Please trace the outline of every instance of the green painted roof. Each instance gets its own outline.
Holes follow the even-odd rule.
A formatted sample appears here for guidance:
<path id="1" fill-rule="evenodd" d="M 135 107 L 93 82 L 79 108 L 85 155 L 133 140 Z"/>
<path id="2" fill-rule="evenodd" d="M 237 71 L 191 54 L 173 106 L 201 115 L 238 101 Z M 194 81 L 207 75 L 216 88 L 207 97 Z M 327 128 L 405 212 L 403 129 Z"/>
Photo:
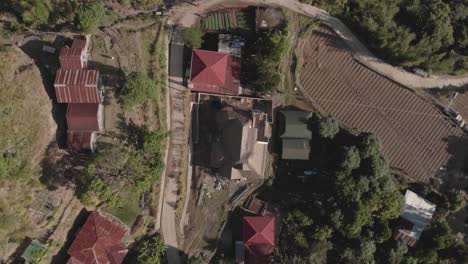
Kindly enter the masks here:
<path id="1" fill-rule="evenodd" d="M 285 132 L 281 136 L 281 138 L 310 139 L 312 138 L 312 133 L 307 127 L 306 120 L 310 117 L 310 113 L 306 112 L 298 111 L 281 111 L 285 119 Z"/>
<path id="2" fill-rule="evenodd" d="M 21 256 L 23 259 L 30 263 L 38 263 L 40 259 L 44 254 L 46 250 L 46 248 L 42 243 L 37 240 L 32 240 L 31 242 Z"/>
<path id="3" fill-rule="evenodd" d="M 283 138 L 282 141 L 282 159 L 299 160 L 307 160 L 309 159 L 310 147 L 310 141 L 307 139 L 295 139 Z"/>

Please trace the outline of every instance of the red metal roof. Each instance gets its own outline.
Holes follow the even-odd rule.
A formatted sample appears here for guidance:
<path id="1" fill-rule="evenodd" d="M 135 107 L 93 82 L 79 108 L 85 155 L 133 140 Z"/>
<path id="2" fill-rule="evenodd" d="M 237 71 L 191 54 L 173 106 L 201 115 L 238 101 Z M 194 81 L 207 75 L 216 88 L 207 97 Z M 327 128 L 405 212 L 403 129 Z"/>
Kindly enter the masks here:
<path id="1" fill-rule="evenodd" d="M 60 62 L 60 67 L 63 69 L 78 69 L 86 67 L 81 59 L 82 54 L 84 50 L 80 48 L 71 48 L 65 47 L 60 50 L 59 60 Z"/>
<path id="2" fill-rule="evenodd" d="M 70 48 L 84 49 L 86 48 L 87 40 L 85 39 L 78 38 L 74 38 L 73 40 L 72 47 Z"/>
<path id="3" fill-rule="evenodd" d="M 67 130 L 67 147 L 68 151 L 73 152 L 80 152 L 86 150 L 92 150 L 92 132 L 85 131 L 85 132 Z"/>
<path id="4" fill-rule="evenodd" d="M 246 244 L 265 244 L 273 246 L 275 245 L 274 241 L 275 237 L 275 217 L 244 217 L 243 237 Z"/>
<path id="5" fill-rule="evenodd" d="M 98 263 L 120 264 L 128 251 L 121 243 L 121 242 L 127 232 L 117 225 L 108 220 L 96 212 L 92 212 L 76 237 L 67 253 L 71 256 L 67 263 L 72 264 L 78 263 L 83 264 L 100 264 Z"/>
<path id="6" fill-rule="evenodd" d="M 275 217 L 244 217 L 243 230 L 243 236 L 245 249 L 246 259 L 247 259 L 246 263 L 251 264 L 262 264 L 271 263 L 274 251 L 275 241 Z"/>
<path id="7" fill-rule="evenodd" d="M 59 69 L 56 74 L 54 86 L 58 103 L 99 103 L 98 84 L 98 79 L 99 75 L 98 71 L 94 70 L 80 69 Z"/>
<path id="8" fill-rule="evenodd" d="M 60 62 L 60 67 L 63 69 L 80 69 L 86 67 L 86 62 L 84 59 L 82 60 L 83 55 L 86 51 L 87 41 L 84 39 L 79 39 L 75 38 L 71 48 L 65 47 L 60 50 L 59 60 Z"/>
<path id="9" fill-rule="evenodd" d="M 79 131 L 99 131 L 98 112 L 99 108 L 99 104 L 69 104 L 67 110 L 66 117 L 68 128 L 68 130 Z"/>
<path id="10" fill-rule="evenodd" d="M 192 90 L 201 92 L 238 95 L 239 87 L 240 62 L 237 58 L 233 58 L 228 54 L 203 50 L 193 50 L 192 54 L 191 77 L 190 82 Z"/>

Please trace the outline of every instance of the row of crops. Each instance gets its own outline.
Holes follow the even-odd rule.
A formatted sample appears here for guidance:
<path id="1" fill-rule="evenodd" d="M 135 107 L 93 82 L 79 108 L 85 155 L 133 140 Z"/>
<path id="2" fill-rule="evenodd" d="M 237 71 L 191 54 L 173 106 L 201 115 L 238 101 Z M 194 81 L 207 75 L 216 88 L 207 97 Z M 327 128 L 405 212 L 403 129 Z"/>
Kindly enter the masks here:
<path id="1" fill-rule="evenodd" d="M 202 24 L 203 29 L 210 31 L 228 31 L 234 28 L 234 21 L 233 21 L 230 13 L 226 12 L 218 12 L 216 13 L 212 13 L 203 19 Z"/>

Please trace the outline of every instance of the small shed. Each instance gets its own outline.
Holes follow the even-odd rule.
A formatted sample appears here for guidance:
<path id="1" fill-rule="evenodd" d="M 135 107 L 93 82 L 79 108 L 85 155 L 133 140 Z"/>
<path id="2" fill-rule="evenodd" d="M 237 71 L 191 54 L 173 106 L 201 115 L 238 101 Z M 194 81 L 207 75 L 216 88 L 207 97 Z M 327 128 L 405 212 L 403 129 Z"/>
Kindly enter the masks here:
<path id="1" fill-rule="evenodd" d="M 26 262 L 27 263 L 39 263 L 40 261 L 44 256 L 47 250 L 47 249 L 44 244 L 37 240 L 32 240 L 21 256 Z"/>

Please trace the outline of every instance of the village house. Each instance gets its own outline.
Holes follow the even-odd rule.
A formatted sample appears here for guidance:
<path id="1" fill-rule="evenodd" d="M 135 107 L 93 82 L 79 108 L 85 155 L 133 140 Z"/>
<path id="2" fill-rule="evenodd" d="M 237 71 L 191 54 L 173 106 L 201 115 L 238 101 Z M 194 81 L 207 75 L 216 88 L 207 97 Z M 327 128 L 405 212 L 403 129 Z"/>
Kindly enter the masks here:
<path id="1" fill-rule="evenodd" d="M 67 130 L 67 149 L 72 152 L 79 152 L 85 150 L 89 150 L 94 151 L 94 147 L 96 139 L 96 132 L 102 130 L 103 126 L 103 108 L 100 103 L 102 97 L 98 71 L 86 69 L 88 57 L 88 39 L 81 39 L 75 38 L 71 47 L 65 47 L 61 49 L 59 59 L 61 68 L 57 71 L 54 86 L 56 97 L 58 103 L 68 103 L 66 117 L 68 129 Z"/>
<path id="2" fill-rule="evenodd" d="M 240 62 L 239 58 L 234 57 L 229 54 L 211 51 L 194 49 L 192 52 L 192 57 L 190 71 L 190 79 L 188 82 L 188 88 L 194 92 L 200 92 L 216 94 L 237 95 L 241 93 L 240 78 Z"/>
<path id="3" fill-rule="evenodd" d="M 87 38 L 83 39 L 75 38 L 72 43 L 71 47 L 65 47 L 60 50 L 59 60 L 60 62 L 60 67 L 63 69 L 78 69 L 87 67 L 87 61 L 89 56 L 88 49 L 89 42 Z"/>
<path id="4" fill-rule="evenodd" d="M 88 217 L 85 223 L 81 228 L 70 247 L 68 250 L 70 257 L 66 264 L 89 264 L 94 263 L 121 264 L 128 251 L 122 242 L 127 233 L 119 224 L 114 223 L 97 212 L 93 210 Z"/>
<path id="5" fill-rule="evenodd" d="M 433 215 L 436 209 L 436 205 L 434 205 L 410 190 L 407 190 L 405 194 L 405 204 L 403 212 L 400 216 L 404 220 L 405 224 L 400 228 L 395 236 L 395 238 L 404 242 L 409 246 L 414 247 L 419 239 L 425 227 L 430 224 Z"/>
<path id="6" fill-rule="evenodd" d="M 276 232 L 275 217 L 253 216 L 243 217 L 243 241 L 236 241 L 236 263 L 243 264 L 266 264 L 272 262 L 275 246 Z"/>
<path id="7" fill-rule="evenodd" d="M 264 178 L 266 164 L 267 148 L 268 141 L 271 136 L 271 125 L 268 121 L 267 113 L 242 110 L 230 105 L 226 105 L 216 113 L 215 121 L 220 129 L 218 140 L 213 141 L 211 153 L 211 167 L 219 169 L 221 176 L 234 180 L 240 180 L 247 177 Z"/>

